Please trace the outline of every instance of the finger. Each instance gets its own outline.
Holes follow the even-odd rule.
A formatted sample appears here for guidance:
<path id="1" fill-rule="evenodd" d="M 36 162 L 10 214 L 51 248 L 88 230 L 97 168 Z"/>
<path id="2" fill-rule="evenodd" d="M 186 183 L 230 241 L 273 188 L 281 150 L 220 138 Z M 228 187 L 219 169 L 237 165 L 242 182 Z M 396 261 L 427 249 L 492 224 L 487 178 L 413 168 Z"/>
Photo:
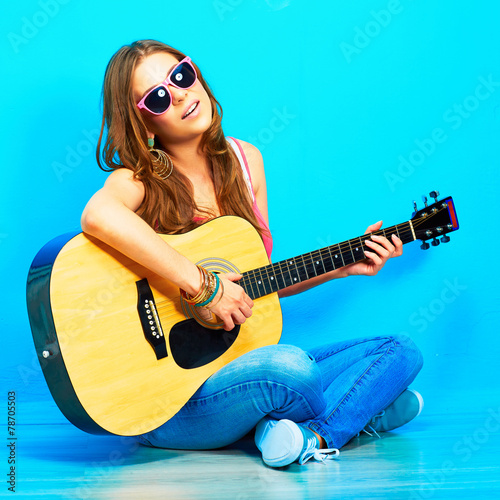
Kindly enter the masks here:
<path id="1" fill-rule="evenodd" d="M 374 241 L 378 242 L 383 245 L 387 247 L 391 247 L 394 248 L 394 247 L 390 241 L 385 237 L 380 235 L 374 234 L 372 234 L 370 238 L 371 239 Z"/>
<path id="2" fill-rule="evenodd" d="M 386 238 L 378 235 L 372 235 L 371 238 L 372 240 L 382 246 L 391 253 L 394 252 L 395 248 L 393 244 Z"/>
<path id="3" fill-rule="evenodd" d="M 246 318 L 247 318 L 251 317 L 252 313 L 252 311 L 250 307 L 244 306 L 240 309 Z"/>
<path id="4" fill-rule="evenodd" d="M 373 252 L 367 251 L 365 251 L 365 257 L 372 261 L 375 265 L 379 266 L 383 265 L 383 261 L 379 255 Z"/>
<path id="5" fill-rule="evenodd" d="M 395 254 L 399 256 L 402 255 L 403 251 L 403 243 L 401 239 L 399 237 L 394 234 L 393 234 L 391 238 L 395 247 Z"/>
<path id="6" fill-rule="evenodd" d="M 239 324 L 239 325 L 243 324 L 246 320 L 246 319 L 245 315 L 240 312 L 236 312 L 232 314 L 232 318 L 235 325 Z"/>
<path id="7" fill-rule="evenodd" d="M 224 324 L 224 330 L 229 331 L 231 331 L 235 326 L 235 325 L 231 316 L 232 315 L 229 315 L 225 318 L 221 318 Z"/>
<path id="8" fill-rule="evenodd" d="M 241 274 L 233 273 L 226 273 L 222 275 L 224 276 L 223 277 L 233 282 L 239 281 L 242 277 L 242 275 Z"/>
<path id="9" fill-rule="evenodd" d="M 378 230 L 382 227 L 383 221 L 381 220 L 376 223 L 369 226 L 365 232 L 365 234 L 369 234 L 370 233 Z"/>
<path id="10" fill-rule="evenodd" d="M 390 250 L 389 250 L 381 245 L 370 240 L 368 240 L 364 243 L 370 248 L 380 256 L 387 258 L 390 256 Z"/>

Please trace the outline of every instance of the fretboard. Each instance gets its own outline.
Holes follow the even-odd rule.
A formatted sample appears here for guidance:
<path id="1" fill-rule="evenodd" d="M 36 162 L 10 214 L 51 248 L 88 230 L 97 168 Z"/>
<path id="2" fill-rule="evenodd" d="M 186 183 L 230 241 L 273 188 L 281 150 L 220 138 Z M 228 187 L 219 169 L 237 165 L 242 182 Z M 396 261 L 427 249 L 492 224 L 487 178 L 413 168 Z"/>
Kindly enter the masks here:
<path id="1" fill-rule="evenodd" d="M 365 249 L 370 251 L 369 247 L 365 245 L 365 241 L 370 238 L 372 234 L 376 234 L 390 238 L 392 234 L 396 234 L 404 244 L 416 240 L 410 222 L 406 222 L 401 224 L 382 229 L 373 233 L 361 236 L 308 253 L 284 260 L 243 273 L 243 278 L 238 282 L 252 299 L 258 298 L 321 275 L 359 261 L 365 258 Z"/>

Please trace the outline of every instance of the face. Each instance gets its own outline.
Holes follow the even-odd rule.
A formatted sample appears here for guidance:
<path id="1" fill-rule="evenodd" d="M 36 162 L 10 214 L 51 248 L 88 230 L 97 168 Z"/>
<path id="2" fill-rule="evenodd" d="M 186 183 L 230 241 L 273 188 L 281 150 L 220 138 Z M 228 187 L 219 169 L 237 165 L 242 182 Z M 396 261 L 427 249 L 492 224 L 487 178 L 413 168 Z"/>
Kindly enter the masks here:
<path id="1" fill-rule="evenodd" d="M 169 84 L 168 88 L 171 94 L 172 100 L 171 104 L 167 111 L 159 115 L 152 114 L 147 109 L 140 109 L 149 132 L 158 136 L 164 145 L 171 145 L 200 137 L 210 126 L 212 115 L 211 103 L 207 93 L 200 82 L 196 80 L 195 84 L 188 89 L 181 89 Z M 144 58 L 136 68 L 132 80 L 132 86 L 135 103 L 139 103 L 147 92 L 165 80 L 172 70 L 180 62 L 172 55 L 165 52 L 159 52 Z"/>

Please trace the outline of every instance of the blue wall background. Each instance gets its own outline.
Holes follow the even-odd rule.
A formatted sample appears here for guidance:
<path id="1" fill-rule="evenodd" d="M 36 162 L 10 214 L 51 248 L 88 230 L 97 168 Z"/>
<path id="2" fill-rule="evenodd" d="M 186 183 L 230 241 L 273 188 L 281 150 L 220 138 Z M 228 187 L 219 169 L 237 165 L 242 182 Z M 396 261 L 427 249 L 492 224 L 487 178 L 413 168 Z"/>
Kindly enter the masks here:
<path id="1" fill-rule="evenodd" d="M 225 133 L 252 142 L 262 149 L 267 170 L 271 224 L 275 241 L 274 261 L 362 234 L 367 225 L 382 219 L 387 226 L 410 219 L 413 200 L 435 188 L 454 197 L 461 226 L 448 243 L 423 253 L 416 244 L 406 246 L 403 258 L 391 261 L 377 278 L 357 277 L 330 283 L 300 296 L 282 300 L 285 326 L 283 340 L 305 347 L 348 337 L 404 332 L 412 337 L 424 352 L 426 364 L 415 385 L 426 397 L 427 411 L 442 412 L 471 408 L 470 396 L 484 397 L 484 405 L 500 404 L 495 365 L 500 354 L 496 215 L 499 189 L 500 79 L 499 3 L 492 0 L 464 4 L 449 0 L 368 0 L 314 3 L 296 0 L 224 0 L 138 4 L 130 1 L 27 0 L 5 4 L 0 22 L 3 153 L 0 240 L 3 282 L 1 320 L 4 347 L 2 385 L 17 392 L 22 405 L 41 398 L 52 404 L 33 348 L 25 304 L 25 280 L 31 260 L 39 249 L 54 236 L 79 228 L 79 217 L 87 200 L 103 183 L 106 175 L 95 165 L 94 148 L 100 123 L 100 91 L 106 63 L 119 46 L 141 38 L 156 38 L 181 49 L 198 63 L 223 107 Z M 29 416 L 29 420 L 64 420 L 56 409 L 48 416 Z"/>

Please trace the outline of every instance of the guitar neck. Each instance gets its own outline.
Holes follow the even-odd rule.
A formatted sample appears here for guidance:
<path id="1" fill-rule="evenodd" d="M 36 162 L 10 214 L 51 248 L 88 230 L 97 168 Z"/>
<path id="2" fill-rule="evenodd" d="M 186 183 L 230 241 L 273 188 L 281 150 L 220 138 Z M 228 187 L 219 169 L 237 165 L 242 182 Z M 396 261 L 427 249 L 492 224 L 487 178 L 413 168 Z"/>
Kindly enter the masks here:
<path id="1" fill-rule="evenodd" d="M 411 221 L 403 223 L 383 229 L 373 233 L 364 235 L 305 254 L 301 255 L 243 273 L 243 278 L 238 282 L 252 299 L 258 298 L 321 275 L 359 261 L 365 258 L 364 249 L 371 250 L 365 246 L 365 242 L 373 234 L 384 236 L 390 239 L 393 233 L 400 238 L 404 244 L 416 240 Z"/>

